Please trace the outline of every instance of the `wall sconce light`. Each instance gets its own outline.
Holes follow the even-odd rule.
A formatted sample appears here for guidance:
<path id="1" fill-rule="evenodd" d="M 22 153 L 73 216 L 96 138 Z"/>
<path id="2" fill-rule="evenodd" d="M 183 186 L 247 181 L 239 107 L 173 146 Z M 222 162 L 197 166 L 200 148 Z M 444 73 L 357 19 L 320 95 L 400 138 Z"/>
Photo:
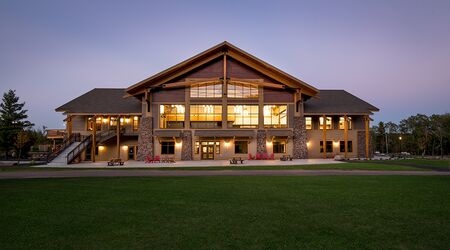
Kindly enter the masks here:
<path id="1" fill-rule="evenodd" d="M 336 147 L 339 146 L 339 141 L 335 141 L 334 143 L 333 141 L 333 145 Z"/>
<path id="2" fill-rule="evenodd" d="M 128 125 L 130 122 L 130 118 L 125 118 L 125 121 Z"/>
<path id="3" fill-rule="evenodd" d="M 120 118 L 120 123 L 123 123 L 124 121 L 124 119 L 122 118 Z"/>
<path id="4" fill-rule="evenodd" d="M 129 147 L 125 145 L 123 146 L 122 147 L 123 150 L 127 150 L 128 148 Z"/>
<path id="5" fill-rule="evenodd" d="M 108 123 L 108 118 L 103 118 L 103 123 L 106 123 L 104 124 Z"/>
<path id="6" fill-rule="evenodd" d="M 311 142 L 308 141 L 306 144 L 308 148 L 309 147 L 311 146 Z"/>
<path id="7" fill-rule="evenodd" d="M 99 151 L 102 151 L 106 148 L 104 146 L 98 146 Z"/>

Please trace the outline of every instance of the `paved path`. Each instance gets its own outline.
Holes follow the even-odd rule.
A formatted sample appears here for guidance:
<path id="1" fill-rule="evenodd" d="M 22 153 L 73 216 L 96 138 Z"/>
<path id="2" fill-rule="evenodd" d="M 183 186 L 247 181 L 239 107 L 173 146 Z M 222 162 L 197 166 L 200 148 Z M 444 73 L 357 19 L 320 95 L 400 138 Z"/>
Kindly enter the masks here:
<path id="1" fill-rule="evenodd" d="M 62 170 L 60 171 L 28 171 L 6 172 L 0 172 L 0 179 L 22 179 L 45 178 L 61 178 L 84 177 L 134 177 L 157 176 L 368 176 L 385 175 L 420 176 L 450 176 L 450 172 L 426 171 L 383 171 L 361 170 L 194 170 L 121 170 Z"/>

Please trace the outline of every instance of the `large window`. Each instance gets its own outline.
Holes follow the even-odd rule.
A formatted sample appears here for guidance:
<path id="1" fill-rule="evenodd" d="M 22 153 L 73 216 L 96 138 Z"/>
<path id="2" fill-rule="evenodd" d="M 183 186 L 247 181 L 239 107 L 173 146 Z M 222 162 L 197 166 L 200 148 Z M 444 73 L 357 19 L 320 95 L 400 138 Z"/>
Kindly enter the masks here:
<path id="1" fill-rule="evenodd" d="M 248 142 L 246 141 L 235 141 L 235 154 L 247 154 L 248 152 Z"/>
<path id="2" fill-rule="evenodd" d="M 195 98 L 221 98 L 222 96 L 222 83 L 202 83 L 198 84 L 192 84 L 190 90 L 190 97 Z"/>
<path id="3" fill-rule="evenodd" d="M 344 124 L 345 119 L 344 117 L 340 117 L 339 120 L 339 129 L 345 129 Z M 348 125 L 348 129 L 351 130 L 352 128 L 352 121 L 351 117 L 347 117 Z"/>
<path id="4" fill-rule="evenodd" d="M 352 145 L 352 141 L 347 141 L 347 152 L 353 152 L 352 149 L 353 149 Z M 345 152 L 345 141 L 340 141 L 340 150 L 341 154 L 343 152 Z"/>
<path id="5" fill-rule="evenodd" d="M 287 126 L 287 105 L 265 105 L 264 108 L 264 127 L 269 128 L 286 128 Z"/>
<path id="6" fill-rule="evenodd" d="M 258 96 L 258 86 L 253 84 L 249 84 L 229 83 L 231 84 L 227 84 L 227 97 L 232 98 L 257 98 Z"/>
<path id="7" fill-rule="evenodd" d="M 333 152 L 333 150 L 332 141 L 326 141 L 326 152 L 329 153 Z M 323 153 L 323 141 L 320 141 L 320 153 Z"/>
<path id="8" fill-rule="evenodd" d="M 258 126 L 258 105 L 228 105 L 227 109 L 228 117 L 228 127 L 231 128 L 257 128 Z"/>
<path id="9" fill-rule="evenodd" d="M 286 140 L 273 140 L 273 153 L 286 153 Z"/>
<path id="10" fill-rule="evenodd" d="M 174 154 L 175 152 L 175 142 L 173 141 L 162 141 L 161 144 L 161 153 L 162 155 L 169 154 Z"/>
<path id="11" fill-rule="evenodd" d="M 312 128 L 312 117 L 305 117 L 305 126 L 307 130 L 311 130 Z"/>
<path id="12" fill-rule="evenodd" d="M 332 117 L 326 117 L 326 129 L 328 130 L 332 129 Z M 319 128 L 322 129 L 323 129 L 324 119 L 324 117 L 320 117 L 319 120 L 319 124 L 320 124 Z"/>
<path id="13" fill-rule="evenodd" d="M 99 131 L 102 129 L 102 117 L 96 117 L 95 124 L 96 122 L 96 130 Z"/>
<path id="14" fill-rule="evenodd" d="M 160 105 L 160 128 L 183 128 L 184 126 L 185 112 L 185 106 L 183 105 Z"/>
<path id="15" fill-rule="evenodd" d="M 110 127 L 108 127 L 112 130 L 116 129 L 118 120 L 117 117 L 110 117 L 109 121 L 111 122 L 109 123 Z"/>
<path id="16" fill-rule="evenodd" d="M 222 105 L 190 105 L 190 119 L 192 128 L 222 128 Z"/>
<path id="17" fill-rule="evenodd" d="M 133 119 L 133 131 L 137 131 L 139 127 L 139 118 L 138 116 L 134 116 Z"/>

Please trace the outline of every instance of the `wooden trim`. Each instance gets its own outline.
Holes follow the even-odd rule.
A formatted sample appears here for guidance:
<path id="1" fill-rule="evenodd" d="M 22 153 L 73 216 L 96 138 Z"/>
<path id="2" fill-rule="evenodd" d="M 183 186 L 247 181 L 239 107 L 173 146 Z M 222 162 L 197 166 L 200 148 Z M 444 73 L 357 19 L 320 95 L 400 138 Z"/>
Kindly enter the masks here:
<path id="1" fill-rule="evenodd" d="M 216 79 L 212 80 L 206 80 L 188 81 L 177 82 L 162 84 L 162 87 L 166 89 L 169 88 L 173 88 L 189 86 L 193 84 L 200 84 L 217 83 L 221 83 L 223 82 L 219 79 Z"/>
<path id="2" fill-rule="evenodd" d="M 226 51 L 223 56 L 223 76 L 222 95 L 222 129 L 227 129 L 228 125 L 228 121 L 227 112 L 228 114 L 227 105 L 227 87 L 228 83 L 227 76 L 227 56 Z"/>
<path id="3" fill-rule="evenodd" d="M 346 114 L 344 117 L 344 145 L 345 149 L 344 158 L 347 159 L 348 153 L 348 118 Z"/>
<path id="4" fill-rule="evenodd" d="M 116 143 L 117 147 L 117 156 L 116 158 L 120 159 L 120 116 L 117 117 L 116 131 L 116 135 L 117 139 Z"/>
<path id="5" fill-rule="evenodd" d="M 323 158 L 325 159 L 327 158 L 326 155 L 327 154 L 326 149 L 326 123 L 327 119 L 326 121 L 326 117 L 325 115 L 321 116 L 323 117 L 323 139 L 322 137 L 323 141 Z M 320 128 L 320 118 L 319 120 L 319 130 Z"/>
<path id="6" fill-rule="evenodd" d="M 256 85 L 261 86 L 273 88 L 280 89 L 285 89 L 285 86 L 280 84 L 276 84 L 268 82 L 257 82 L 245 80 L 235 80 L 231 78 L 230 77 L 229 83 L 246 84 Z"/>
<path id="7" fill-rule="evenodd" d="M 368 159 L 370 158 L 369 149 L 369 126 L 370 118 L 367 116 L 365 116 L 365 153 L 366 159 Z"/>
<path id="8" fill-rule="evenodd" d="M 97 117 L 95 116 L 93 117 L 94 123 L 92 137 L 91 155 L 91 161 L 94 162 L 96 161 L 95 152 L 96 154 L 96 126 L 97 128 L 96 119 Z"/>

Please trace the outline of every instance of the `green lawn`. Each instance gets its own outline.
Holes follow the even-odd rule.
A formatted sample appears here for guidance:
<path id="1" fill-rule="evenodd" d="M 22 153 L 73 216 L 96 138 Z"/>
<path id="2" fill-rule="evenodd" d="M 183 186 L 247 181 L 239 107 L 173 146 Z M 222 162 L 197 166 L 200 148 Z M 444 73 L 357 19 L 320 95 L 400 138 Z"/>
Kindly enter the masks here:
<path id="1" fill-rule="evenodd" d="M 127 169 L 144 170 L 271 170 L 278 169 L 291 170 L 295 169 L 314 170 L 324 170 L 328 169 L 347 170 L 381 170 L 400 171 L 404 170 L 423 171 L 428 169 L 424 169 L 408 166 L 403 166 L 388 162 L 384 164 L 379 164 L 367 162 L 359 162 L 355 163 L 330 164 L 312 165 L 306 165 L 284 166 L 279 165 L 277 166 L 253 166 L 243 165 L 229 166 L 207 167 L 186 167 L 182 168 L 178 167 L 148 168 L 129 168 Z M 58 167 L 49 168 L 25 167 L 0 167 L 0 172 L 5 171 L 41 171 L 45 170 L 49 171 L 53 171 L 70 170 L 70 168 Z M 97 168 L 84 168 L 76 170 L 82 170 L 95 169 Z M 152 166 L 149 163 L 148 166 Z M 101 167 L 96 169 L 102 169 Z"/>
<path id="2" fill-rule="evenodd" d="M 434 160 L 429 159 L 425 159 L 415 158 L 417 159 L 412 159 L 392 160 L 386 160 L 380 161 L 386 164 L 408 164 L 420 166 L 424 166 L 433 167 L 441 169 L 450 169 L 450 160 L 446 160 L 432 159 Z"/>
<path id="3" fill-rule="evenodd" d="M 263 248 L 282 249 L 314 248 L 343 249 L 357 248 L 378 249 L 385 248 L 408 249 L 449 249 L 450 235 L 450 177 L 428 176 L 327 176 L 306 177 L 292 176 L 247 176 L 243 177 L 162 177 L 140 178 L 96 178 L 9 180 L 0 180 L 0 249 L 20 248 L 51 249 L 145 248 L 150 249 L 220 249 L 224 248 L 257 249 Z"/>

